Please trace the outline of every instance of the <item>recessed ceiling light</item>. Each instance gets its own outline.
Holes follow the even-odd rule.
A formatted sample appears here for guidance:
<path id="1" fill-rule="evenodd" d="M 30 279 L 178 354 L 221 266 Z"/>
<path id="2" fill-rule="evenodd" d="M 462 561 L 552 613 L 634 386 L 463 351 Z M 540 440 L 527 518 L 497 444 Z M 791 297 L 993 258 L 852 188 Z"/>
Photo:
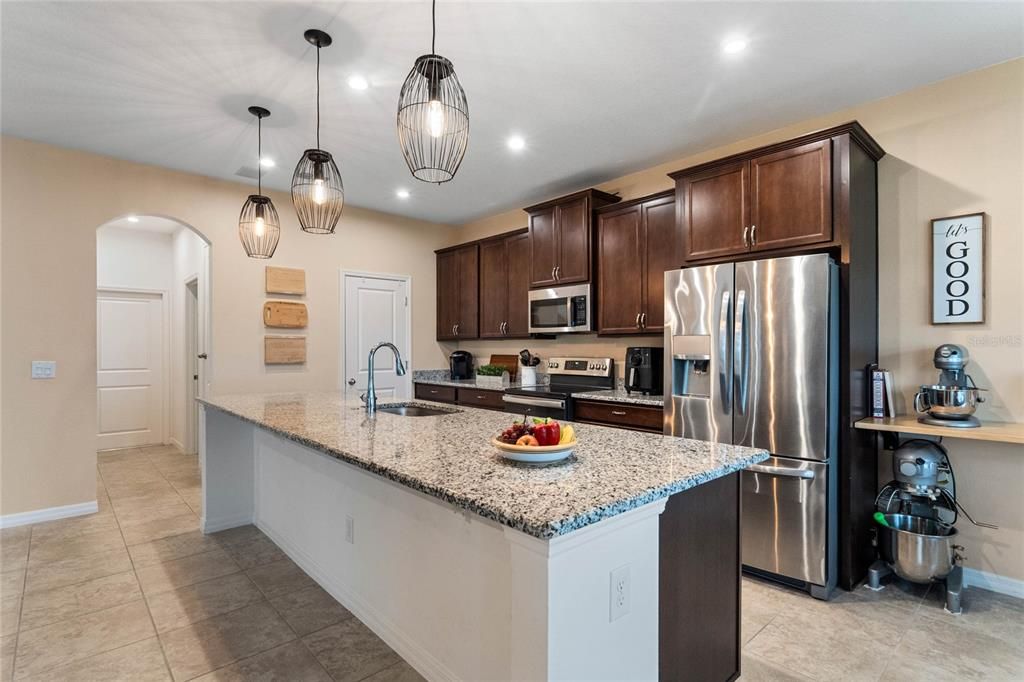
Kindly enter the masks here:
<path id="1" fill-rule="evenodd" d="M 276 164 L 274 160 L 270 158 L 266 157 L 262 157 L 259 162 L 262 167 L 267 168 L 272 168 L 276 166 Z"/>
<path id="2" fill-rule="evenodd" d="M 519 151 L 525 149 L 525 142 L 524 138 L 518 135 L 511 135 L 507 140 L 507 144 L 508 148 L 514 151 Z"/>
<path id="3" fill-rule="evenodd" d="M 348 78 L 348 83 L 349 87 L 355 90 L 366 90 L 369 86 L 368 80 L 360 75 L 353 75 Z"/>
<path id="4" fill-rule="evenodd" d="M 400 199 L 408 199 L 410 196 L 410 192 L 406 189 L 397 189 L 396 192 L 396 196 Z"/>
<path id="5" fill-rule="evenodd" d="M 128 217 L 127 215 L 127 221 L 131 223 L 137 223 L 139 222 L 139 218 L 137 216 L 133 215 L 129 215 Z"/>
<path id="6" fill-rule="evenodd" d="M 724 40 L 721 45 L 722 49 L 725 54 L 737 54 L 745 50 L 748 44 L 747 38 L 740 36 L 733 36 Z"/>

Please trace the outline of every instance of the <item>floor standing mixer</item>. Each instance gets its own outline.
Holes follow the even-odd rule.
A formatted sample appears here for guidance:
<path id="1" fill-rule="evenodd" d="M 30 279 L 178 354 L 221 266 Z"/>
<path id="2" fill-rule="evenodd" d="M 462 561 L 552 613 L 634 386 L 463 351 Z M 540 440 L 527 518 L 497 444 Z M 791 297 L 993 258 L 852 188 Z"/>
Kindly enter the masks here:
<path id="1" fill-rule="evenodd" d="M 880 558 L 869 569 L 867 587 L 876 590 L 882 589 L 881 580 L 891 572 L 904 579 L 919 583 L 943 582 L 946 592 L 946 610 L 956 615 L 961 612 L 963 546 L 956 544 L 957 532 L 955 525 L 961 513 L 973 524 L 991 528 L 995 526 L 974 521 L 957 500 L 955 477 L 946 449 L 938 442 L 917 438 L 905 441 L 893 451 L 893 471 L 895 479 L 883 488 L 876 499 L 877 542 Z"/>

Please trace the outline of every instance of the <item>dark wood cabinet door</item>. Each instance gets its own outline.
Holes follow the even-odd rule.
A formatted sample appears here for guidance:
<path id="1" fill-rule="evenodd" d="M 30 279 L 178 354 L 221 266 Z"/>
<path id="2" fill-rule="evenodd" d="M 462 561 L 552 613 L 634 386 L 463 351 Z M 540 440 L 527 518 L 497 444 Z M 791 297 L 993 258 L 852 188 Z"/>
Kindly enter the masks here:
<path id="1" fill-rule="evenodd" d="M 747 195 L 749 165 L 746 160 L 714 168 L 696 174 L 680 177 L 677 183 L 677 195 L 681 204 L 681 213 L 684 253 L 686 261 L 744 253 L 748 250 L 744 238 L 744 229 L 749 227 L 749 210 Z"/>
<path id="2" fill-rule="evenodd" d="M 529 215 L 529 230 L 531 261 L 531 273 L 530 280 L 531 286 L 549 286 L 555 283 L 554 272 L 558 259 L 558 236 L 556 222 L 556 208 L 552 206 Z"/>
<path id="3" fill-rule="evenodd" d="M 600 214 L 597 221 L 597 315 L 598 333 L 611 334 L 641 333 L 640 320 L 643 307 L 644 296 L 642 211 L 639 204 L 624 210 Z"/>
<path id="4" fill-rule="evenodd" d="M 454 328 L 459 309 L 459 266 L 457 253 L 453 250 L 436 254 L 436 277 L 437 281 L 436 304 L 436 316 L 437 322 L 436 339 L 441 340 L 447 340 L 456 338 Z"/>
<path id="5" fill-rule="evenodd" d="M 477 243 L 456 250 L 458 265 L 458 308 L 456 324 L 456 335 L 458 339 L 477 338 L 479 334 L 478 318 L 479 310 L 478 306 L 479 298 L 479 252 Z"/>
<path id="6" fill-rule="evenodd" d="M 751 246 L 754 251 L 768 250 L 829 241 L 832 237 L 831 141 L 827 139 L 755 158 L 750 161 Z"/>
<path id="7" fill-rule="evenodd" d="M 530 246 L 529 235 L 526 233 L 506 238 L 507 270 L 507 307 L 505 337 L 527 337 L 529 333 L 529 325 L 528 294 L 530 286 Z"/>
<path id="8" fill-rule="evenodd" d="M 641 204 L 644 232 L 644 266 L 645 286 L 643 311 L 645 315 L 642 320 L 644 331 L 661 333 L 664 323 L 664 271 L 677 269 L 682 265 L 681 241 L 675 213 L 675 198 L 670 196 Z"/>
<path id="9" fill-rule="evenodd" d="M 485 338 L 503 337 L 507 314 L 508 292 L 508 274 L 507 241 L 502 239 L 480 243 L 479 322 L 479 337 Z"/>
<path id="10" fill-rule="evenodd" d="M 556 219 L 558 238 L 558 254 L 556 280 L 559 285 L 586 282 L 590 280 L 590 234 L 592 223 L 590 201 L 588 197 L 580 197 L 557 205 Z"/>

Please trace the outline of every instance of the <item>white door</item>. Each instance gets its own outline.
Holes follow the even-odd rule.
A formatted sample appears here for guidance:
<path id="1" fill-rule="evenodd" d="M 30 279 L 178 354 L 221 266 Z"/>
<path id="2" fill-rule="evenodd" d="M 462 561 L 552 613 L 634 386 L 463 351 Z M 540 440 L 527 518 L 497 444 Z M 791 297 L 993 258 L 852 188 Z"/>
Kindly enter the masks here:
<path id="1" fill-rule="evenodd" d="M 409 284 L 407 278 L 382 275 L 356 275 L 345 273 L 343 279 L 345 308 L 343 313 L 345 346 L 344 355 L 344 387 L 348 396 L 356 396 L 366 390 L 368 374 L 368 352 L 381 341 L 391 342 L 398 347 L 408 369 L 410 356 L 409 311 Z M 400 377 L 396 374 L 394 358 L 390 349 L 381 349 L 375 356 L 374 382 L 378 399 L 405 400 L 411 395 L 411 376 Z"/>
<path id="2" fill-rule="evenodd" d="M 97 366 L 98 450 L 164 443 L 164 302 L 161 294 L 100 290 L 97 294 Z"/>

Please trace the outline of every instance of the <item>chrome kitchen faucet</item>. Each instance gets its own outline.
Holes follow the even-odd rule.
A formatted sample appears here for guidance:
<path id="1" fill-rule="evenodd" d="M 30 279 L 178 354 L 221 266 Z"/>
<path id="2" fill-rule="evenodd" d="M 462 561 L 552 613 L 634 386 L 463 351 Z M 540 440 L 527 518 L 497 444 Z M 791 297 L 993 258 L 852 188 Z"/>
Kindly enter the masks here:
<path id="1" fill-rule="evenodd" d="M 391 349 L 395 357 L 395 371 L 398 376 L 403 376 L 407 373 L 398 348 L 393 344 L 389 342 L 381 342 L 369 351 L 368 362 L 368 380 L 366 392 L 359 397 L 365 403 L 367 414 L 371 415 L 375 414 L 377 406 L 377 398 L 375 393 L 374 370 L 374 357 L 376 352 L 383 347 L 387 347 Z"/>

